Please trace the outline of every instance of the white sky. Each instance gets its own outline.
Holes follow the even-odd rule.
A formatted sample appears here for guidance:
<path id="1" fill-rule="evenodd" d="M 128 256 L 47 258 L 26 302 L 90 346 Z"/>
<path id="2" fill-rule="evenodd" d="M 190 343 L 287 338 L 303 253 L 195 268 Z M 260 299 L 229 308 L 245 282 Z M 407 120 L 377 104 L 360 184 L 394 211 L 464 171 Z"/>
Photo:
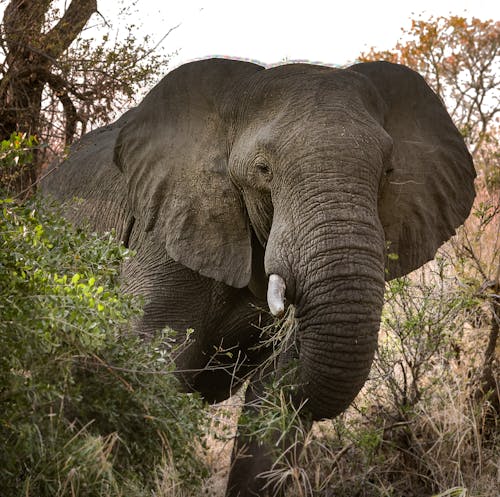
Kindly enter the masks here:
<path id="1" fill-rule="evenodd" d="M 482 19 L 500 19 L 500 1 L 492 0 L 370 0 L 321 1 L 317 0 L 286 1 L 258 0 L 180 0 L 165 2 L 158 0 L 138 0 L 134 20 L 145 33 L 149 33 L 158 42 L 169 29 L 181 23 L 166 39 L 162 46 L 169 53 L 180 51 L 171 60 L 170 69 L 190 60 L 211 56 L 229 56 L 254 60 L 269 64 L 285 60 L 303 60 L 343 65 L 354 60 L 360 52 L 374 46 L 380 49 L 392 48 L 400 36 L 402 27 L 409 27 L 411 19 L 423 13 L 423 17 L 452 14 L 478 17 Z M 109 19 L 118 2 L 110 0 L 100 0 L 98 9 Z"/>

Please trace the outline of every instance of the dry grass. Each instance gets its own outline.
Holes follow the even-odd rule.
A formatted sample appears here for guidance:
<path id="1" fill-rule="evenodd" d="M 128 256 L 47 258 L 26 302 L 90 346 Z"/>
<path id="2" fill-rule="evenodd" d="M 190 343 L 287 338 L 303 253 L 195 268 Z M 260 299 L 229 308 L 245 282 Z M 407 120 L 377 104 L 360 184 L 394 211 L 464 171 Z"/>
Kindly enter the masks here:
<path id="1" fill-rule="evenodd" d="M 469 373 L 480 358 L 482 349 L 476 341 L 476 351 L 467 350 L 467 360 L 446 361 L 449 367 L 438 372 L 435 368 L 428 373 L 439 376 L 432 378 L 432 387 L 423 398 L 397 412 L 389 408 L 391 391 L 384 378 L 380 376 L 369 381 L 353 406 L 338 419 L 315 424 L 313 431 L 304 437 L 304 450 L 288 468 L 276 468 L 276 477 L 287 476 L 291 484 L 286 495 L 290 497 L 321 496 L 350 497 L 428 496 L 497 497 L 500 486 L 500 421 L 488 399 L 478 402 L 473 398 L 474 384 Z M 465 340 L 472 350 L 473 346 L 470 329 Z"/>
<path id="2" fill-rule="evenodd" d="M 291 497 L 322 496 L 349 497 L 430 496 L 495 497 L 500 487 L 500 440 L 498 420 L 492 425 L 492 412 L 487 402 L 476 405 L 466 393 L 465 377 L 458 377 L 454 383 L 442 382 L 431 399 L 416 406 L 405 421 L 394 422 L 386 414 L 371 406 L 369 393 L 365 391 L 355 406 L 337 420 L 317 423 L 309 434 L 304 433 L 304 450 L 291 458 L 281 458 L 268 476 L 272 483 L 288 481 L 286 496 Z"/>
<path id="3" fill-rule="evenodd" d="M 268 474 L 270 488 L 286 486 L 286 497 L 431 497 L 497 497 L 500 486 L 500 422 L 488 399 L 478 402 L 473 398 L 474 382 L 470 374 L 480 359 L 485 331 L 469 327 L 463 337 L 465 343 L 462 357 L 453 361 L 447 360 L 448 367 L 440 371 L 434 368 L 428 373 L 438 377 L 432 378 L 432 386 L 423 397 L 412 405 L 395 412 L 389 398 L 391 393 L 385 377 L 377 376 L 369 381 L 353 406 L 337 420 L 316 423 L 310 432 L 297 430 L 297 445 L 304 445 L 304 450 L 295 452 L 293 446 L 287 457 L 282 456 Z M 212 472 L 198 495 L 210 497 L 223 497 L 229 470 L 233 437 L 243 398 L 241 394 L 211 409 L 212 427 L 207 438 L 209 449 L 206 456 Z M 167 465 L 156 497 L 191 497 L 178 491 L 175 474 L 170 474 Z"/>
<path id="4" fill-rule="evenodd" d="M 200 490 L 194 494 L 186 492 L 179 483 L 179 478 L 171 461 L 166 460 L 157 483 L 157 487 L 154 497 L 197 497 L 201 495 L 208 497 L 224 497 L 230 465 L 231 453 L 238 419 L 243 402 L 243 396 L 241 392 L 225 401 L 207 409 L 207 414 L 212 419 L 209 432 L 206 437 L 208 449 L 202 452 L 210 469 L 210 476 L 204 481 Z"/>
<path id="5" fill-rule="evenodd" d="M 212 474 L 204 483 L 201 494 L 208 497 L 224 497 L 231 460 L 231 454 L 238 420 L 244 400 L 244 388 L 238 394 L 215 406 L 211 407 L 210 412 L 212 418 L 211 429 L 207 437 L 208 448 L 207 455 L 208 463 L 212 470 Z"/>
<path id="6" fill-rule="evenodd" d="M 271 489 L 286 484 L 286 497 L 426 497 L 497 497 L 500 486 L 500 423 L 487 400 L 477 404 L 472 398 L 473 383 L 468 373 L 482 348 L 478 348 L 475 355 L 469 350 L 467 363 L 462 359 L 453 363 L 434 380 L 432 390 L 405 412 L 403 417 L 381 404 L 381 397 L 391 394 L 381 376 L 370 380 L 352 407 L 338 419 L 316 423 L 309 433 L 298 431 L 298 443 L 304 445 L 304 450 L 293 452 L 292 457 L 281 457 L 268 475 Z M 213 472 L 198 495 L 213 497 L 223 497 L 230 465 L 230 458 L 235 428 L 243 400 L 241 394 L 209 410 L 214 421 L 208 439 L 209 450 L 206 455 Z M 170 475 L 167 469 L 156 497 L 191 497 L 177 491 L 175 475 Z M 470 328 L 464 339 L 473 348 L 472 337 L 475 331 Z"/>

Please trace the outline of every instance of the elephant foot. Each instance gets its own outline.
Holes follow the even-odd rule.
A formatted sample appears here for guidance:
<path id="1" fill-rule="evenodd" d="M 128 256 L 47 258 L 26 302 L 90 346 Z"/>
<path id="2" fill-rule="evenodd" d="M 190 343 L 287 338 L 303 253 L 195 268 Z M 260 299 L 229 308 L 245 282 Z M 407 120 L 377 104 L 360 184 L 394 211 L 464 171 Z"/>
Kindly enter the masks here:
<path id="1" fill-rule="evenodd" d="M 267 446 L 263 446 L 256 441 L 249 442 L 242 444 L 240 440 L 236 440 L 233 450 L 231 468 L 228 481 L 226 497 L 270 497 L 275 495 L 269 487 L 267 478 L 263 475 L 272 468 L 273 458 L 266 453 Z"/>

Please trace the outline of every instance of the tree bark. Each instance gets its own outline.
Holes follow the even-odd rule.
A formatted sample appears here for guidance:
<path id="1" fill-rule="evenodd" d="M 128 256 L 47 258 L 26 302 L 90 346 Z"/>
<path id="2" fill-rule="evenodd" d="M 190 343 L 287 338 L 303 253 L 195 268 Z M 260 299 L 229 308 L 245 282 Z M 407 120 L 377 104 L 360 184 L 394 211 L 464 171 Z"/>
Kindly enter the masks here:
<path id="1" fill-rule="evenodd" d="M 5 70 L 0 85 L 0 139 L 7 139 L 16 131 L 34 135 L 39 134 L 43 90 L 46 84 L 50 84 L 63 105 L 68 121 L 66 128 L 66 140 L 71 143 L 76 127 L 76 116 L 67 83 L 60 81 L 61 77 L 57 73 L 57 59 L 66 51 L 82 30 L 93 13 L 97 11 L 97 0 L 73 0 L 58 23 L 47 33 L 43 32 L 45 20 L 51 5 L 51 0 L 11 0 L 6 8 L 3 19 L 3 33 L 5 44 L 8 50 L 4 66 Z M 39 166 L 36 153 L 34 164 L 25 171 L 18 187 L 23 188 L 35 182 Z"/>

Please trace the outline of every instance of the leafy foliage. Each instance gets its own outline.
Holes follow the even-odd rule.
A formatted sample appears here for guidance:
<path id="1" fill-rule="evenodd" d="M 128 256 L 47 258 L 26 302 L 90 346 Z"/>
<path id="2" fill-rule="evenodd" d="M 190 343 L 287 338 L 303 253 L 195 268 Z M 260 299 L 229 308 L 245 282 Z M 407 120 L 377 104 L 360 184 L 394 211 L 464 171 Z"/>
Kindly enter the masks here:
<path id="1" fill-rule="evenodd" d="M 381 376 L 387 389 L 381 393 L 379 404 L 387 411 L 392 410 L 401 419 L 406 411 L 428 395 L 432 395 L 436 382 L 441 380 L 442 371 L 447 371 L 451 361 L 459 352 L 463 327 L 477 303 L 477 298 L 473 291 L 462 286 L 454 273 L 453 267 L 449 260 L 439 257 L 434 262 L 429 264 L 412 278 L 408 276 L 393 280 L 388 283 L 385 296 L 385 304 L 382 318 L 380 339 L 372 374 Z"/>
<path id="2" fill-rule="evenodd" d="M 129 322 L 140 313 L 138 302 L 119 291 L 119 265 L 130 253 L 116 242 L 110 233 L 101 237 L 78 230 L 61 220 L 56 207 L 35 199 L 20 205 L 7 198 L 0 201 L 0 341 L 3 347 L 0 362 L 0 435 L 2 442 L 0 457 L 0 486 L 3 496 L 124 495 L 147 495 L 154 486 L 163 460 L 171 460 L 180 479 L 186 485 L 196 485 L 207 471 L 200 459 L 201 447 L 196 440 L 202 437 L 205 418 L 200 400 L 195 396 L 178 393 L 177 382 L 169 356 L 173 343 L 171 330 L 166 330 L 150 341 L 145 341 L 131 332 Z"/>
<path id="3" fill-rule="evenodd" d="M 34 158 L 34 151 L 39 143 L 35 136 L 27 136 L 23 133 L 13 132 L 9 138 L 0 142 L 0 183 L 7 192 L 14 192 L 19 189 L 18 184 L 20 178 L 23 174 L 25 169 L 31 164 Z"/>

